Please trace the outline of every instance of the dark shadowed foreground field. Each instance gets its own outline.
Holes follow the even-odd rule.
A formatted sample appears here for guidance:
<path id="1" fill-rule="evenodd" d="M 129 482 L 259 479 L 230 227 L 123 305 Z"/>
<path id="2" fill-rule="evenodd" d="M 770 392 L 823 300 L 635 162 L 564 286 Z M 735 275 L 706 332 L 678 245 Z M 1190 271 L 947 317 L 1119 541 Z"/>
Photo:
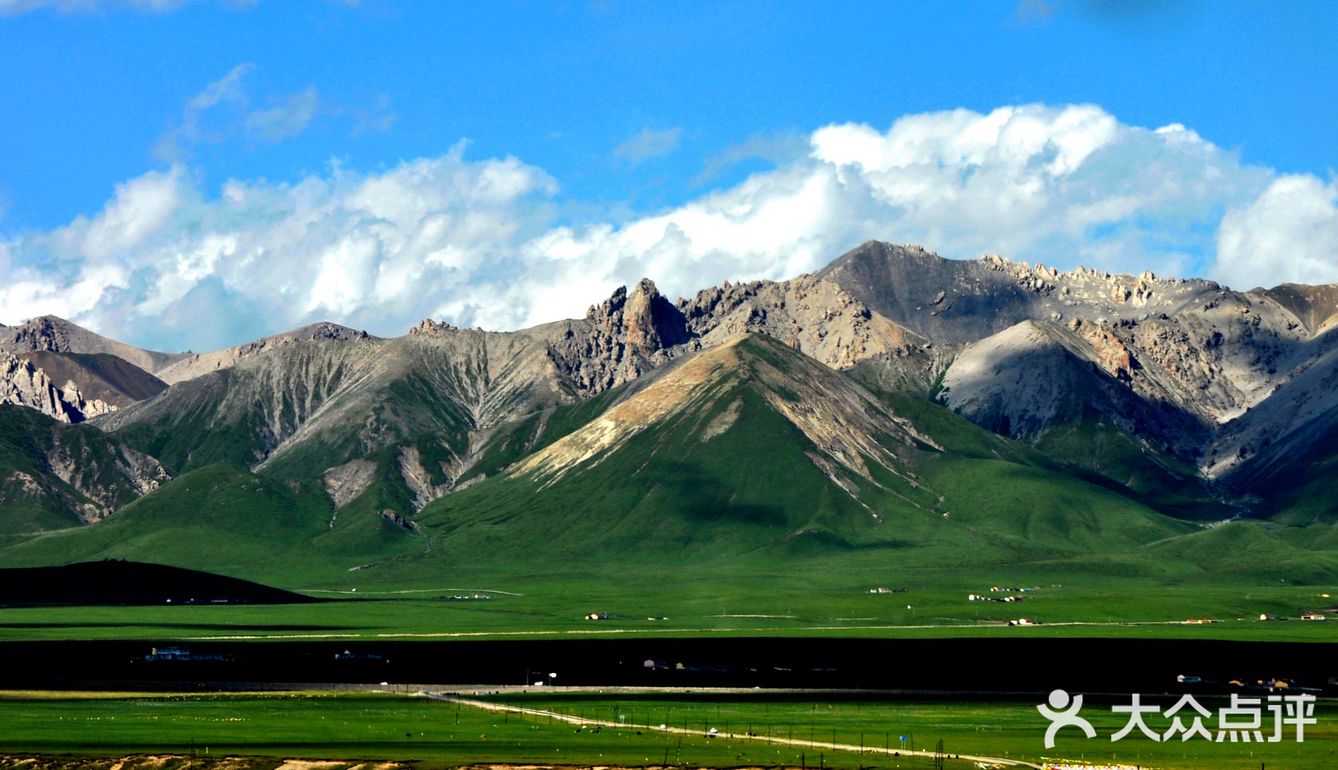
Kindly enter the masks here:
<path id="1" fill-rule="evenodd" d="M 40 642 L 0 644 L 0 689 L 268 689 L 294 683 L 427 683 L 517 686 L 556 674 L 557 684 L 589 686 L 792 688 L 909 691 L 931 693 L 1046 693 L 1055 688 L 1101 692 L 1250 692 L 1258 682 L 1285 678 L 1293 687 L 1326 694 L 1338 685 L 1338 650 L 1331 644 L 1265 643 L 1138 639 L 981 639 L 623 638 L 595 639 L 350 643 L 326 642 Z M 1182 674 L 1199 680 L 1189 686 L 1176 681 Z"/>

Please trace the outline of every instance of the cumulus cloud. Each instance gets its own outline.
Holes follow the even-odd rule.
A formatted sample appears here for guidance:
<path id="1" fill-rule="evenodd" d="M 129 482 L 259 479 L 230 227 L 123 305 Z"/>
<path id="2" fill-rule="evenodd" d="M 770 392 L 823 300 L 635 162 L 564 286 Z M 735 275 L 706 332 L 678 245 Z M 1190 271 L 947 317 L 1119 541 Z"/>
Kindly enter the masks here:
<path id="1" fill-rule="evenodd" d="M 650 159 L 670 154 L 678 147 L 682 132 L 681 128 L 672 128 L 660 131 L 645 128 L 617 145 L 613 151 L 614 156 L 632 165 L 636 165 Z"/>
<path id="2" fill-rule="evenodd" d="M 471 281 L 498 281 L 526 267 L 515 262 L 516 246 L 541 234 L 541 224 L 554 218 L 547 202 L 557 193 L 554 181 L 544 172 L 513 159 L 467 161 L 463 143 L 441 157 L 407 162 L 378 175 L 361 175 L 338 168 L 288 185 L 230 180 L 215 198 L 206 198 L 180 165 L 123 183 L 102 211 L 51 232 L 27 236 L 12 243 L 0 300 L 9 321 L 52 312 L 144 344 L 201 349 L 239 341 L 220 333 L 219 321 L 250 316 L 251 332 L 275 331 L 318 318 L 331 318 L 383 330 L 398 330 L 434 310 L 443 297 L 469 295 Z M 489 323 L 514 325 L 519 316 L 490 308 Z"/>
<path id="3" fill-rule="evenodd" d="M 834 167 L 843 185 L 864 190 L 857 198 L 870 220 L 885 223 L 870 230 L 924 243 L 949 254 L 966 255 L 989 251 L 1061 265 L 1082 263 L 1114 270 L 1150 269 L 1179 274 L 1197 270 L 1213 245 L 1203 226 L 1214 226 L 1224 208 L 1251 200 L 1271 177 L 1269 170 L 1243 165 L 1238 158 L 1177 124 L 1154 130 L 1124 125 L 1096 106 L 1082 105 L 1054 108 L 1032 105 L 1000 108 L 986 114 L 960 110 L 904 117 L 884 133 L 863 125 L 835 125 L 817 131 L 812 137 L 813 157 Z"/>
<path id="4" fill-rule="evenodd" d="M 1243 288 L 1262 285 L 1269 286 L 1284 282 L 1316 284 L 1338 282 L 1338 182 L 1325 183 L 1311 175 L 1284 175 L 1272 181 L 1261 195 L 1248 205 L 1230 210 L 1223 219 L 1218 236 L 1218 256 L 1213 275 L 1220 281 Z"/>
<path id="5" fill-rule="evenodd" d="M 918 243 L 953 258 L 974 258 L 987 251 L 1068 268 L 1081 263 L 1124 272 L 1239 275 L 1256 268 L 1247 284 L 1323 277 L 1335 254 L 1335 187 L 1310 177 L 1286 177 L 1249 165 L 1179 124 L 1150 129 L 1127 125 L 1097 107 L 1025 105 L 980 113 L 964 110 L 906 116 L 883 130 L 856 123 L 819 128 L 771 169 L 668 210 L 578 226 L 564 224 L 559 213 L 581 202 L 561 199 L 557 179 L 515 158 L 470 159 L 463 142 L 441 157 L 416 159 L 377 173 L 362 173 L 335 165 L 326 173 L 284 183 L 237 179 L 208 192 L 179 165 L 119 185 L 102 211 L 51 232 L 25 235 L 0 248 L 0 304 L 7 324 L 38 313 L 57 313 L 136 343 L 174 349 L 218 347 L 324 318 L 385 334 L 398 334 L 423 316 L 505 330 L 581 314 L 616 286 L 652 276 L 666 293 L 683 295 L 727 279 L 784 278 L 815 269 L 867 238 Z"/>

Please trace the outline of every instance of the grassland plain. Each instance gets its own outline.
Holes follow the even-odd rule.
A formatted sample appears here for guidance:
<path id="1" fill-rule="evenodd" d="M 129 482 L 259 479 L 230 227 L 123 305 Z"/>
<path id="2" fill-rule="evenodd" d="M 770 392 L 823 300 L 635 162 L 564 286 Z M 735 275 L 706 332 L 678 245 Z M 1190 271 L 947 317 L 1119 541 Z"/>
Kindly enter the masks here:
<path id="1" fill-rule="evenodd" d="M 1128 764 L 1145 768 L 1235 770 L 1274 768 L 1328 770 L 1338 762 L 1338 725 L 1320 702 L 1317 724 L 1306 727 L 1304 742 L 1253 744 L 1193 740 L 1158 743 L 1142 737 L 1108 740 L 1127 720 L 1110 711 L 1111 702 L 1088 699 L 1082 713 L 1097 729 L 1098 737 L 1089 741 L 1063 730 L 1053 751 L 1043 748 L 1045 722 L 1029 701 L 943 701 L 828 699 L 816 696 L 697 693 L 668 697 L 660 694 L 617 692 L 550 693 L 484 695 L 490 702 L 605 722 L 603 728 L 578 728 L 546 715 L 483 711 L 459 703 L 375 693 L 320 693 L 172 695 L 11 693 L 0 696 L 0 752 L 7 754 L 118 756 L 133 754 L 232 755 L 318 759 L 415 760 L 416 767 L 431 768 L 490 763 L 626 766 L 820 766 L 843 768 L 929 768 L 933 759 L 882 753 L 900 748 L 933 751 L 941 739 L 950 769 L 972 767 L 975 763 L 951 760 L 952 755 L 985 755 L 1030 762 L 1061 761 Z M 810 743 L 864 746 L 866 751 L 833 751 Z M 1224 704 L 1204 697 L 1202 704 L 1212 710 Z M 660 730 L 659 726 L 687 729 L 685 734 Z M 1165 729 L 1157 717 L 1149 717 L 1150 726 Z M 704 737 L 714 728 L 722 737 Z"/>
<path id="2" fill-rule="evenodd" d="M 513 576 L 465 571 L 432 587 L 398 588 L 349 576 L 340 588 L 306 589 L 312 595 L 340 599 L 307 605 L 34 607 L 0 609 L 0 641 L 111 639 L 212 639 L 261 640 L 561 637 L 640 635 L 669 636 L 723 636 L 1016 637 L 1077 636 L 1330 642 L 1338 638 L 1338 628 L 1332 622 L 1259 621 L 1260 614 L 1295 618 L 1338 602 L 1338 587 L 1248 584 L 1163 584 L 1140 578 L 1111 578 L 1085 573 L 981 572 L 977 578 L 852 568 L 843 574 L 798 567 L 780 573 L 733 571 L 728 578 L 652 571 L 626 577 L 595 573 Z M 969 593 L 1002 597 L 988 590 L 997 583 L 1030 588 L 1019 603 L 968 601 Z M 1042 623 L 1032 627 L 1008 627 L 1007 620 L 1025 616 Z M 605 612 L 608 619 L 592 623 L 586 615 Z M 1190 619 L 1214 619 L 1214 624 L 1188 624 Z"/>
<path id="3" fill-rule="evenodd" d="M 694 694 L 671 698 L 626 693 L 612 697 L 600 694 L 518 694 L 495 696 L 489 700 L 539 709 L 645 725 L 669 723 L 730 732 L 881 748 L 899 746 L 904 735 L 907 747 L 932 749 L 941 738 L 948 753 L 985 755 L 1039 762 L 1063 760 L 1096 764 L 1119 763 L 1146 768 L 1233 770 L 1280 767 L 1289 770 L 1328 770 L 1338 764 L 1338 716 L 1325 711 L 1338 705 L 1322 701 L 1317 709 L 1318 724 L 1305 727 L 1304 742 L 1296 742 L 1291 732 L 1285 742 L 1260 744 L 1210 742 L 1202 740 L 1155 742 L 1136 733 L 1115 743 L 1109 739 L 1127 723 L 1127 715 L 1113 714 L 1110 706 L 1130 701 L 1087 699 L 1081 713 L 1097 729 L 1097 739 L 1086 740 L 1075 730 L 1059 731 L 1054 750 L 1045 749 L 1043 739 L 1048 722 L 1036 712 L 1036 701 L 961 701 L 815 700 L 810 696 L 783 697 Z M 1171 721 L 1149 715 L 1148 726 L 1164 731 Z M 1202 698 L 1202 705 L 1212 711 L 1226 704 L 1225 699 Z M 860 760 L 864 766 L 879 765 L 886 757 L 870 757 Z M 1175 699 L 1148 699 L 1165 709 Z"/>
<path id="4" fill-rule="evenodd" d="M 134 754 L 241 755 L 321 759 L 413 760 L 419 768 L 447 768 L 477 763 L 642 766 L 663 764 L 700 767 L 818 765 L 819 755 L 788 747 L 707 738 L 703 735 L 671 735 L 647 729 L 578 730 L 551 719 L 485 711 L 422 698 L 362 693 L 320 693 L 71 697 L 67 694 L 14 693 L 0 696 L 0 754 L 119 756 Z M 822 752 L 821 762 L 829 767 L 852 768 L 869 764 L 855 752 Z M 883 767 L 932 768 L 930 758 L 902 758 Z M 950 763 L 949 767 L 968 768 L 967 763 Z"/>

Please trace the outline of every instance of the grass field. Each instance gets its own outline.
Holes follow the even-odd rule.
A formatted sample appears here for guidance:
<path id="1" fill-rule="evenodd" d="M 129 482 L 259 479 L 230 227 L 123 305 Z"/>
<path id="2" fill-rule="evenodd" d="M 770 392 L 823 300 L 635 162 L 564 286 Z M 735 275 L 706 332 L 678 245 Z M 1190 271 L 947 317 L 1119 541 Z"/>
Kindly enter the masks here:
<path id="1" fill-rule="evenodd" d="M 193 749 L 203 756 L 239 755 L 341 759 L 417 760 L 421 768 L 453 767 L 480 762 L 625 765 L 663 764 L 709 767 L 819 763 L 819 756 L 775 746 L 658 733 L 651 730 L 580 730 L 550 719 L 489 712 L 426 699 L 372 694 L 268 694 L 145 697 L 74 698 L 19 695 L 0 697 L 0 751 L 12 754 L 84 754 L 95 757 L 147 753 L 189 754 Z M 854 753 L 824 752 L 821 761 L 830 767 L 858 767 L 862 759 Z M 888 767 L 929 768 L 931 759 L 902 759 Z"/>
<path id="2" fill-rule="evenodd" d="M 781 573 L 736 572 L 731 580 L 653 573 L 617 580 L 594 574 L 532 576 L 504 579 L 466 572 L 433 588 L 406 589 L 359 581 L 354 573 L 343 585 L 310 593 L 343 600 L 309 605 L 261 606 L 39 607 L 0 609 L 0 641 L 56 639 L 342 639 L 624 635 L 777 635 L 907 637 L 974 636 L 1101 636 L 1282 641 L 1332 641 L 1338 638 L 1338 622 L 1260 622 L 1261 613 L 1293 618 L 1338 602 L 1338 588 L 1278 585 L 1171 585 L 1139 579 L 1110 579 L 1081 574 L 990 574 L 944 577 L 951 589 L 936 584 L 935 576 L 867 569 L 837 575 L 797 569 Z M 1020 603 L 968 602 L 968 593 L 987 593 L 996 582 L 1036 588 Z M 1007 628 L 1007 619 L 1026 616 L 1042 622 L 1029 628 Z M 607 621 L 589 622 L 583 618 L 593 612 L 608 612 Z M 1220 620 L 1203 626 L 1184 624 L 1191 617 Z M 478 593 L 491 598 L 462 600 L 444 598 Z M 896 593 L 868 593 L 879 586 Z"/>
<path id="3" fill-rule="evenodd" d="M 1320 723 L 1306 728 L 1305 741 L 1270 744 L 1210 743 L 1201 739 L 1157 743 L 1134 735 L 1114 744 L 1108 739 L 1126 720 L 1109 712 L 1109 703 L 1087 701 L 1083 713 L 1099 731 L 1096 739 L 1084 740 L 1072 731 L 1061 732 L 1055 750 L 1043 749 L 1044 722 L 1030 702 L 946 702 L 843 700 L 705 693 L 673 697 L 655 694 L 607 693 L 505 694 L 488 697 L 489 701 L 624 725 L 576 728 L 550 716 L 490 712 L 457 703 L 373 693 L 311 693 L 153 696 L 12 693 L 0 697 L 0 752 L 11 754 L 74 754 L 116 756 L 141 753 L 257 756 L 343 759 L 418 760 L 418 767 L 432 768 L 484 762 L 590 765 L 735 767 L 740 765 L 929 768 L 933 759 L 873 753 L 877 749 L 934 749 L 940 739 L 947 754 L 974 754 L 1038 762 L 1049 761 L 1119 762 L 1146 768 L 1233 770 L 1273 769 L 1328 770 L 1338 761 L 1338 725 L 1327 711 L 1333 704 L 1321 702 L 1316 712 Z M 805 740 L 866 747 L 865 753 L 804 746 Z M 968 768 L 974 763 L 947 761 L 946 768 Z M 688 728 L 691 734 L 677 734 L 658 727 Z M 714 727 L 723 737 L 708 740 L 704 733 Z M 741 737 L 749 734 L 773 740 L 768 742 Z M 1209 709 L 1221 704 L 1204 698 Z"/>
<path id="4" fill-rule="evenodd" d="M 802 697 L 783 699 L 726 695 L 704 701 L 700 695 L 668 699 L 654 696 L 610 698 L 605 695 L 525 695 L 492 698 L 505 703 L 634 724 L 674 724 L 697 728 L 714 727 L 721 731 L 870 747 L 932 749 L 940 738 L 948 754 L 975 754 L 1037 761 L 1058 760 L 1139 765 L 1146 768 L 1210 768 L 1214 770 L 1246 770 L 1263 766 L 1291 770 L 1330 769 L 1338 762 L 1338 721 L 1326 714 L 1327 702 L 1316 709 L 1320 724 L 1307 727 L 1303 744 L 1291 740 L 1277 744 L 1211 743 L 1201 739 L 1156 743 L 1136 733 L 1113 744 L 1108 737 L 1124 727 L 1127 717 L 1110 713 L 1110 702 L 1088 700 L 1082 712 L 1098 731 L 1097 739 L 1087 740 L 1074 730 L 1060 731 L 1055 749 L 1046 751 L 1042 740 L 1047 723 L 1035 710 L 1036 702 L 816 701 Z M 883 764 L 887 757 L 867 756 L 860 761 L 867 766 Z M 1149 716 L 1148 724 L 1164 730 L 1171 721 Z M 1204 698 L 1201 703 L 1210 710 L 1225 705 L 1225 701 Z M 1159 702 L 1164 709 L 1174 701 Z"/>

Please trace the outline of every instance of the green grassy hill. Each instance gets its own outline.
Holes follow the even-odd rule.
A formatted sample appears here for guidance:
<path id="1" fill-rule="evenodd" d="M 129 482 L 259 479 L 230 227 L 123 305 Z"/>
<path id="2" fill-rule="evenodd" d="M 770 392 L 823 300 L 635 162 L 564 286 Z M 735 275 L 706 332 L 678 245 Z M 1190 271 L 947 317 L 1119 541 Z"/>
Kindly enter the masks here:
<path id="1" fill-rule="evenodd" d="M 1193 528 L 1157 513 L 1130 496 L 1065 473 L 1042 453 L 986 432 L 933 403 L 902 396 L 866 408 L 897 421 L 923 440 L 881 435 L 886 456 L 859 458 L 868 475 L 860 475 L 821 448 L 777 406 L 803 387 L 803 409 L 822 412 L 845 394 L 828 379 L 841 376 L 829 370 L 814 383 L 803 357 L 769 338 L 753 337 L 736 346 L 737 355 L 709 386 L 687 393 L 682 403 L 607 450 L 554 472 L 537 459 L 511 473 L 443 498 L 423 511 L 418 520 L 438 559 L 550 561 L 597 570 L 671 559 L 678 564 L 716 564 L 725 559 L 761 566 L 788 559 L 827 560 L 862 564 L 981 564 L 1064 557 L 1099 550 L 1120 550 L 1182 534 Z M 552 447 L 613 429 L 603 418 Z M 641 408 L 649 388 L 620 402 L 623 408 Z"/>
<path id="2" fill-rule="evenodd" d="M 202 569 L 232 576 L 276 575 L 284 573 L 286 563 L 311 559 L 310 542 L 330 530 L 330 508 L 321 490 L 254 474 L 228 464 L 217 464 L 186 473 L 163 488 L 132 503 L 97 525 L 41 533 L 5 550 L 0 561 L 5 567 L 44 566 L 116 558 Z"/>
<path id="3" fill-rule="evenodd" d="M 168 480 L 157 463 L 128 449 L 123 442 L 88 425 L 62 423 L 31 409 L 5 404 L 0 406 L 0 536 L 79 526 L 86 521 L 97 518 L 138 498 L 145 484 Z"/>

